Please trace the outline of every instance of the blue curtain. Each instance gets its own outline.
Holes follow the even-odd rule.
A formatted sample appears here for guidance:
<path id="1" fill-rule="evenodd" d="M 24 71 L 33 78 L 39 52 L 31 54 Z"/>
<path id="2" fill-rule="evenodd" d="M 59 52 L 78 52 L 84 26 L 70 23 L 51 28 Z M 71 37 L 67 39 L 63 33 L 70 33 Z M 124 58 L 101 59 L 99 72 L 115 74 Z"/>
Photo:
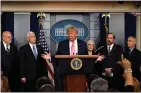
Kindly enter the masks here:
<path id="1" fill-rule="evenodd" d="M 135 36 L 136 38 L 136 18 L 133 14 L 125 13 L 125 40 L 126 42 L 129 36 Z M 125 50 L 127 47 L 127 43 L 125 42 Z"/>
<path id="2" fill-rule="evenodd" d="M 5 32 L 6 30 L 11 32 L 12 36 L 14 37 L 14 12 L 2 12 L 1 19 L 1 34 L 4 30 Z M 13 39 L 12 41 L 14 42 L 14 38 Z"/>
<path id="3" fill-rule="evenodd" d="M 38 13 L 36 12 L 31 12 L 30 19 L 30 31 L 33 31 L 36 35 L 38 39 L 38 35 L 40 31 L 40 29 L 39 22 L 37 16 Z"/>

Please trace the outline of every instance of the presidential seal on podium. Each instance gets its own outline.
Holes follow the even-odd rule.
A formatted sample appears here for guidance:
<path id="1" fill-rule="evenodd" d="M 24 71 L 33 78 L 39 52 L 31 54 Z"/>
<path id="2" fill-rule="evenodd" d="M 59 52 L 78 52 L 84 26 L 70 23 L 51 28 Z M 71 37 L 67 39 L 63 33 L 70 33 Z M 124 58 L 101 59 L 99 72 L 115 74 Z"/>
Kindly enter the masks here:
<path id="1" fill-rule="evenodd" d="M 81 69 L 81 68 L 83 64 L 81 60 L 82 59 L 77 58 L 73 58 L 70 63 L 71 67 L 73 70 L 77 70 Z"/>

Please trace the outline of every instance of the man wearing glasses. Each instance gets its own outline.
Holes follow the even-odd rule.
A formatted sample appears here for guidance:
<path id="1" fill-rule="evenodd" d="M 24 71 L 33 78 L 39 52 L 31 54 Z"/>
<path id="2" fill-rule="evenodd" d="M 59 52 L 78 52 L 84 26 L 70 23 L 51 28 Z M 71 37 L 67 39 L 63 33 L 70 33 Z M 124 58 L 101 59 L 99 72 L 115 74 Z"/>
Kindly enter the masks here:
<path id="1" fill-rule="evenodd" d="M 14 76 L 16 75 L 13 75 L 13 71 L 15 74 L 15 69 L 14 71 L 16 63 L 17 51 L 17 47 L 13 44 L 12 43 L 12 36 L 10 32 L 8 31 L 4 31 L 2 34 L 1 50 L 1 75 L 6 76 L 8 78 L 10 89 L 11 91 L 15 91 L 13 87 L 14 87 L 13 83 L 11 82 L 14 82 L 13 77 Z"/>
<path id="2" fill-rule="evenodd" d="M 128 59 L 131 63 L 133 72 L 133 76 L 139 80 L 140 82 L 140 76 L 141 78 L 140 73 L 141 75 L 140 71 L 141 61 L 141 52 L 137 49 L 136 48 L 136 38 L 133 36 L 129 36 L 128 39 L 127 43 L 128 47 L 126 50 L 124 54 L 124 57 Z"/>

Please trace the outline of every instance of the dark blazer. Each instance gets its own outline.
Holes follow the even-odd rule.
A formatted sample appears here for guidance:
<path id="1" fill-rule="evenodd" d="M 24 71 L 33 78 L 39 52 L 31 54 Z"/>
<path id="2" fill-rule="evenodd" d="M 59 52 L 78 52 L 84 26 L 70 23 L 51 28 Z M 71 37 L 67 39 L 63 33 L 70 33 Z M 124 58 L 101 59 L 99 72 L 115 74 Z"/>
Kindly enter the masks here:
<path id="1" fill-rule="evenodd" d="M 124 52 L 124 57 L 126 58 L 131 62 L 132 66 L 131 65 L 133 72 L 133 76 L 136 77 L 140 82 L 140 73 L 139 69 L 141 65 L 141 53 L 138 49 L 134 48 L 129 56 L 128 50 L 129 52 L 129 49 L 125 49 L 127 50 Z"/>
<path id="2" fill-rule="evenodd" d="M 57 49 L 56 55 L 70 55 L 69 42 L 69 40 L 65 40 L 61 42 L 60 42 L 58 46 L 58 51 Z M 86 42 L 85 42 L 81 40 L 77 39 L 78 45 L 78 55 L 87 55 L 88 53 L 87 49 L 87 45 Z"/>
<path id="3" fill-rule="evenodd" d="M 103 47 L 105 48 L 102 48 L 99 52 L 100 54 L 105 56 L 105 58 L 103 62 L 103 68 L 115 68 L 117 64 L 118 61 L 121 61 L 122 48 L 118 45 L 114 44 L 112 49 L 109 55 L 108 54 L 107 45 Z"/>
<path id="4" fill-rule="evenodd" d="M 11 73 L 12 75 L 12 72 L 14 68 L 14 67 L 16 64 L 17 52 L 17 48 L 14 44 L 10 44 L 10 52 L 8 53 L 5 49 L 3 42 L 1 42 L 1 71 L 3 71 L 3 75 L 7 77 L 9 77 L 7 76 Z"/>
<path id="5" fill-rule="evenodd" d="M 105 68 L 113 68 L 112 71 L 114 76 L 112 77 L 114 78 L 104 77 L 104 78 L 108 80 L 108 82 L 109 88 L 113 88 L 117 89 L 121 91 L 124 85 L 123 84 L 123 78 L 121 72 L 121 66 L 118 64 L 116 63 L 119 61 L 121 61 L 122 48 L 118 45 L 114 44 L 112 49 L 109 55 L 108 54 L 107 45 L 106 45 L 101 49 L 98 51 L 96 52 L 100 53 L 100 54 L 105 56 L 105 59 L 101 62 L 102 66 L 103 71 L 102 69 L 103 72 Z"/>
<path id="6" fill-rule="evenodd" d="M 36 60 L 35 58 L 31 48 L 29 44 L 27 44 L 23 46 L 19 49 L 19 53 L 20 69 L 20 77 L 23 78 L 21 77 L 26 77 L 28 81 L 29 80 L 34 80 L 40 77 L 44 76 L 48 76 L 46 65 L 45 61 L 41 56 L 42 52 L 43 53 L 42 49 L 38 46 L 35 47 L 37 47 L 38 55 Z"/>

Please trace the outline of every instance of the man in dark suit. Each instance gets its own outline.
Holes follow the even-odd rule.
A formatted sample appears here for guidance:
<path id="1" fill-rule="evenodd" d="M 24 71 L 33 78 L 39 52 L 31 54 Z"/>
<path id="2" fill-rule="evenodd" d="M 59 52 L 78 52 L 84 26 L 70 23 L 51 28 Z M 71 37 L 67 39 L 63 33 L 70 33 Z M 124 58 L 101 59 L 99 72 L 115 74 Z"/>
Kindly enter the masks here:
<path id="1" fill-rule="evenodd" d="M 58 46 L 58 51 L 57 49 L 56 55 L 87 55 L 88 53 L 87 49 L 87 45 L 86 42 L 85 42 L 81 40 L 77 39 L 78 32 L 76 27 L 72 26 L 71 26 L 67 29 L 68 39 L 60 42 Z M 60 76 L 61 82 L 61 91 L 63 91 L 63 77 L 64 77 L 62 73 L 68 69 L 68 67 L 66 67 L 67 63 L 66 62 L 62 62 L 59 64 L 64 66 L 60 66 L 62 67 L 58 66 L 60 67 L 59 69 Z"/>
<path id="2" fill-rule="evenodd" d="M 36 80 L 41 77 L 43 76 L 47 76 L 48 75 L 46 66 L 45 59 L 49 59 L 49 54 L 44 54 L 42 50 L 39 46 L 36 45 L 36 38 L 35 33 L 30 31 L 31 32 L 28 32 L 27 36 L 28 44 L 25 45 L 20 48 L 19 53 L 20 69 L 20 73 L 21 81 L 24 86 L 24 91 L 31 92 L 37 91 L 36 90 Z"/>
<path id="3" fill-rule="evenodd" d="M 136 42 L 136 38 L 132 36 L 129 36 L 128 39 L 127 43 L 128 47 L 128 50 L 127 48 L 124 54 L 124 57 L 128 59 L 131 63 L 133 72 L 133 76 L 136 77 L 140 82 L 140 73 L 141 75 L 139 68 L 140 70 L 141 62 L 141 52 L 137 49 L 135 48 Z"/>
<path id="4" fill-rule="evenodd" d="M 56 55 L 81 55 L 88 54 L 87 47 L 86 41 L 85 43 L 84 41 L 77 39 L 77 37 L 78 33 L 76 28 L 72 26 L 70 27 L 69 27 L 67 31 L 68 37 L 68 39 L 63 41 L 59 43 L 57 53 L 56 51 Z"/>
<path id="5" fill-rule="evenodd" d="M 121 75 L 120 74 L 120 65 L 116 63 L 121 60 L 122 48 L 118 45 L 115 44 L 115 35 L 112 33 L 108 33 L 106 39 L 106 45 L 104 45 L 104 47 L 100 50 L 99 51 L 100 54 L 105 56 L 105 57 L 102 63 L 103 70 L 102 75 L 105 79 L 107 79 L 109 84 L 109 88 L 114 88 L 118 89 L 118 79 Z"/>
<path id="6" fill-rule="evenodd" d="M 10 89 L 12 91 L 17 91 L 14 89 L 16 85 L 13 83 L 17 83 L 15 81 L 15 77 L 13 76 L 16 76 L 15 70 L 14 70 L 17 64 L 16 62 L 17 52 L 17 47 L 13 44 L 12 43 L 12 36 L 10 32 L 8 31 L 4 31 L 2 34 L 1 50 L 1 59 L 2 57 L 1 62 L 1 73 L 2 75 L 7 77 L 9 81 Z"/>

